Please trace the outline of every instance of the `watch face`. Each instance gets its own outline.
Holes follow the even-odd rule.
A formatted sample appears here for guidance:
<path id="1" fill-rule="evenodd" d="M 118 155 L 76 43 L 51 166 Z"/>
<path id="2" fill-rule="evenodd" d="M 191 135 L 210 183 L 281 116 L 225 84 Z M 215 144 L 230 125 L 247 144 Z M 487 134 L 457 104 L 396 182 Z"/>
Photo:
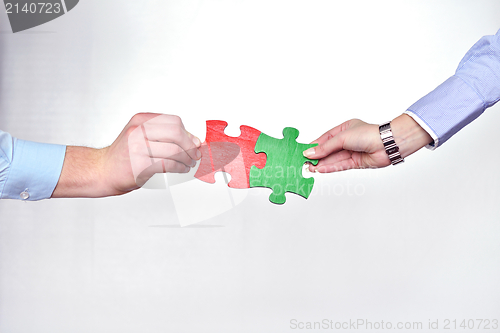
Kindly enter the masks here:
<path id="1" fill-rule="evenodd" d="M 391 129 L 390 125 L 390 121 L 389 123 L 387 123 L 380 125 L 379 129 L 381 133 L 382 132 L 383 132 Z"/>

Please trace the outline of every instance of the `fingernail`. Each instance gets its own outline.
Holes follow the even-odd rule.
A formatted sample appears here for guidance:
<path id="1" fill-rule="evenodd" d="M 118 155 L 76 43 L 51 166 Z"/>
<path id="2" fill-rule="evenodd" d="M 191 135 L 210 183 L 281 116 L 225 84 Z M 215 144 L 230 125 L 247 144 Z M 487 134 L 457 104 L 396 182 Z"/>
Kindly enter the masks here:
<path id="1" fill-rule="evenodd" d="M 196 161 L 193 160 L 190 165 L 190 167 L 195 167 L 196 165 Z"/>
<path id="2" fill-rule="evenodd" d="M 195 136 L 193 136 L 193 142 L 197 148 L 198 147 L 201 145 L 201 142 L 199 138 Z"/>
<path id="3" fill-rule="evenodd" d="M 307 150 L 303 152 L 303 155 L 306 157 L 310 157 L 314 155 L 315 153 L 315 148 L 311 148 L 307 149 Z"/>
<path id="4" fill-rule="evenodd" d="M 198 159 L 201 158 L 201 154 L 202 155 L 200 151 L 198 149 L 196 152 L 196 155 Z"/>

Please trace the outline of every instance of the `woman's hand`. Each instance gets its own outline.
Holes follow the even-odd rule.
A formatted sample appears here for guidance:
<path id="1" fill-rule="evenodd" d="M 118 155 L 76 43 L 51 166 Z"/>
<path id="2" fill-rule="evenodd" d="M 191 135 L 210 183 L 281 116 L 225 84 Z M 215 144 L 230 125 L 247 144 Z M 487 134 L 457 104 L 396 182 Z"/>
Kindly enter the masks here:
<path id="1" fill-rule="evenodd" d="M 352 119 L 332 129 L 311 143 L 318 143 L 319 145 L 304 152 L 305 156 L 312 159 L 320 159 L 317 166 L 310 165 L 309 170 L 313 172 L 327 173 L 351 169 L 370 168 L 378 168 L 385 167 L 391 164 L 382 142 L 379 131 L 379 125 L 367 123 L 358 119 Z M 391 125 L 393 135 L 403 158 L 418 150 L 433 141 L 429 134 L 418 125 L 410 116 L 404 114 L 392 120 Z"/>

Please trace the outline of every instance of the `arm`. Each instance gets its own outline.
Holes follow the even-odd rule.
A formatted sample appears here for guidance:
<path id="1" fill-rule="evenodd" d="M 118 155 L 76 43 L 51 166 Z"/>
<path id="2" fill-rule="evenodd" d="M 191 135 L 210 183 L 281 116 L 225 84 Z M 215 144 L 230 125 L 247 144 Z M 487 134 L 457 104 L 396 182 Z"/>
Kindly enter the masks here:
<path id="1" fill-rule="evenodd" d="M 428 94 L 409 107 L 405 113 L 413 118 L 431 135 L 435 142 L 427 148 L 435 149 L 443 144 L 464 127 L 478 117 L 488 108 L 497 103 L 500 98 L 500 29 L 495 35 L 482 37 L 467 53 L 461 61 L 454 75 Z"/>
<path id="2" fill-rule="evenodd" d="M 180 118 L 176 116 L 144 113 L 134 116 L 111 146 L 101 149 L 45 144 L 15 139 L 7 133 L 0 131 L 0 198 L 19 199 L 33 201 L 49 198 L 76 197 L 104 197 L 124 194 L 139 188 L 156 173 L 173 172 L 182 173 L 187 172 L 194 166 L 201 155 L 198 149 L 200 140 L 186 131 Z"/>
<path id="3" fill-rule="evenodd" d="M 493 36 L 485 36 L 472 47 L 460 63 L 455 74 L 431 92 L 412 105 L 404 114 L 394 119 L 391 123 L 392 131 L 397 145 L 403 158 L 426 146 L 431 149 L 435 149 L 480 115 L 485 109 L 494 105 L 500 98 L 500 30 Z M 321 159 L 316 167 L 310 166 L 309 171 L 326 172 L 331 172 L 355 168 L 375 168 L 389 166 L 390 162 L 383 148 L 378 129 L 378 125 L 371 125 L 355 119 L 346 122 L 329 131 L 315 141 L 320 145 L 303 153 L 310 158 Z"/>

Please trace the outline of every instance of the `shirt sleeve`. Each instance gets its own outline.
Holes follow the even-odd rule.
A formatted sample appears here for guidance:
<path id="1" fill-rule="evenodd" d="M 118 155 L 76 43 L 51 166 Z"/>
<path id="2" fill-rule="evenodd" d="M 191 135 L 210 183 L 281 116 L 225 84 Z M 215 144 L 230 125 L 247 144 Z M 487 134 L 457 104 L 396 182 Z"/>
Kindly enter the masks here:
<path id="1" fill-rule="evenodd" d="M 29 141 L 20 140 L 13 137 L 8 133 L 0 131 L 0 199 L 19 199 L 31 201 L 35 201 L 50 198 L 56 186 L 60 176 L 65 156 L 66 146 L 60 145 L 38 143 Z"/>
<path id="2" fill-rule="evenodd" d="M 494 105 L 500 98 L 500 30 L 493 36 L 484 36 L 469 50 L 460 63 L 454 75 L 440 85 L 434 90 L 409 107 L 405 113 L 410 116 L 432 136 L 434 142 L 426 148 L 435 149 L 484 112 L 484 110 Z"/>

